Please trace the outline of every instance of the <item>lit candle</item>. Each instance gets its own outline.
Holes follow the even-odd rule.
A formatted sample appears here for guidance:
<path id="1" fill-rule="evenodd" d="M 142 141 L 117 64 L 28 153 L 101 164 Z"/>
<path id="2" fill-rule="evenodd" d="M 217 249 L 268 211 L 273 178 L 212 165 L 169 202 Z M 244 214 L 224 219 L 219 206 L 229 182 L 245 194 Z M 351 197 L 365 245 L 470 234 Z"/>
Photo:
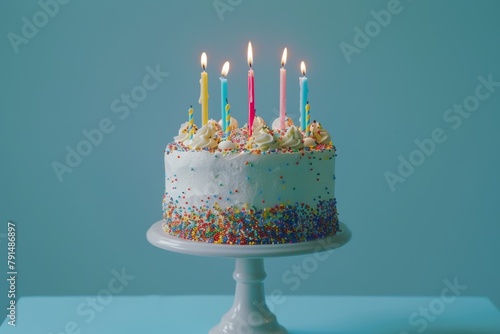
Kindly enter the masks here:
<path id="1" fill-rule="evenodd" d="M 225 131 L 225 135 L 226 141 L 229 137 L 229 135 L 231 131 L 230 128 L 231 121 L 230 120 L 230 106 L 227 99 L 226 98 L 225 112 L 226 120 L 225 118 L 225 123 L 226 127 L 224 131 Z"/>
<path id="2" fill-rule="evenodd" d="M 247 58 L 249 66 L 248 77 L 248 126 L 249 136 L 253 135 L 252 134 L 252 129 L 255 116 L 255 111 L 254 88 L 254 72 L 252 68 L 253 61 L 253 57 L 252 48 L 251 42 L 249 42 L 248 47 Z"/>
<path id="3" fill-rule="evenodd" d="M 201 65 L 203 70 L 201 74 L 200 85 L 200 95 L 199 102 L 201 105 L 202 125 L 208 124 L 208 101 L 209 97 L 208 92 L 208 75 L 206 71 L 207 63 L 207 56 L 204 51 L 201 56 Z"/>
<path id="4" fill-rule="evenodd" d="M 308 137 L 310 136 L 310 107 L 309 102 L 308 100 L 305 107 L 305 111 L 306 127 L 305 136 Z"/>
<path id="5" fill-rule="evenodd" d="M 227 100 L 227 77 L 226 79 L 229 69 L 230 65 L 228 61 L 226 61 L 223 66 L 221 73 L 220 82 L 221 80 L 221 110 L 222 130 L 225 132 L 228 125 L 226 122 L 225 107 Z"/>
<path id="6" fill-rule="evenodd" d="M 194 127 L 193 129 L 194 121 L 194 116 L 193 118 L 194 111 L 191 105 L 188 112 L 189 119 L 188 134 L 190 139 L 194 138 L 193 137 Z"/>
<path id="7" fill-rule="evenodd" d="M 306 76 L 306 67 L 304 62 L 302 60 L 301 65 L 301 67 L 302 77 L 299 78 L 300 92 L 300 107 L 301 127 L 302 131 L 306 131 L 306 119 L 305 115 L 306 111 L 306 109 L 305 111 L 306 103 L 308 100 L 308 91 L 309 93 L 308 85 L 308 81 Z"/>
<path id="8" fill-rule="evenodd" d="M 284 67 L 286 63 L 287 55 L 287 48 L 285 48 L 283 52 L 281 63 L 280 76 L 280 127 L 281 129 L 285 129 L 286 107 L 286 71 Z"/>

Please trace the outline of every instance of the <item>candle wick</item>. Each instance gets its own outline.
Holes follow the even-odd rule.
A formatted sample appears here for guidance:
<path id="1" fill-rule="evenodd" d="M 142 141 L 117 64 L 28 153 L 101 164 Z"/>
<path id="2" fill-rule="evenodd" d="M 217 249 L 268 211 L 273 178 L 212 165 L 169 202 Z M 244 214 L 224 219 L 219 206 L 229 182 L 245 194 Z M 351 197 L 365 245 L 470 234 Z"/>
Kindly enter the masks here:
<path id="1" fill-rule="evenodd" d="M 228 98 L 226 98 L 226 104 L 228 104 Z"/>

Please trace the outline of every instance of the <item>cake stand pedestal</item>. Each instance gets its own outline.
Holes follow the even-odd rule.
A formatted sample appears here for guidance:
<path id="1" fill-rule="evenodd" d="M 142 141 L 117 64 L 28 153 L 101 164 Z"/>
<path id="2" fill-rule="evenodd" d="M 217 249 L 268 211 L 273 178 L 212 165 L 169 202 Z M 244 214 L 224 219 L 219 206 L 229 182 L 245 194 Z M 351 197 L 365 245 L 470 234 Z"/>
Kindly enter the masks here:
<path id="1" fill-rule="evenodd" d="M 263 280 L 267 277 L 264 268 L 263 258 L 268 257 L 288 256 L 323 252 L 330 251 L 347 243 L 351 237 L 351 232 L 344 224 L 340 222 L 340 231 L 336 235 L 317 240 L 297 243 L 268 245 L 229 245 L 198 242 L 182 239 L 169 235 L 163 231 L 162 220 L 153 224 L 147 232 L 147 239 L 154 246 L 167 250 L 191 255 L 217 257 L 227 257 L 236 259 L 236 264 L 233 276 L 236 282 L 236 288 L 233 306 L 222 318 L 221 322 L 211 330 L 208 334 L 286 334 L 287 330 L 279 324 L 275 316 L 266 305 Z"/>

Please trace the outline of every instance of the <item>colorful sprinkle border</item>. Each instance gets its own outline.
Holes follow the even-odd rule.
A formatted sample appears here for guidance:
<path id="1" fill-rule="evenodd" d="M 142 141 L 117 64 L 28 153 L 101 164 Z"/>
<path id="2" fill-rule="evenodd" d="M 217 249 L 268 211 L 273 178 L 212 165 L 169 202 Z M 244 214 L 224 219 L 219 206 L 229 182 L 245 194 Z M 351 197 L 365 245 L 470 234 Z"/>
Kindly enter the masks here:
<path id="1" fill-rule="evenodd" d="M 163 203 L 163 210 L 164 214 L 163 227 L 166 232 L 173 236 L 189 240 L 211 243 L 245 245 L 294 243 L 313 240 L 335 235 L 339 228 L 338 216 L 335 199 L 319 200 L 316 206 L 311 206 L 303 203 L 287 204 L 282 204 L 258 210 L 247 207 L 230 207 L 224 210 L 217 206 L 211 207 L 192 207 L 188 210 L 178 206 L 165 197 Z"/>

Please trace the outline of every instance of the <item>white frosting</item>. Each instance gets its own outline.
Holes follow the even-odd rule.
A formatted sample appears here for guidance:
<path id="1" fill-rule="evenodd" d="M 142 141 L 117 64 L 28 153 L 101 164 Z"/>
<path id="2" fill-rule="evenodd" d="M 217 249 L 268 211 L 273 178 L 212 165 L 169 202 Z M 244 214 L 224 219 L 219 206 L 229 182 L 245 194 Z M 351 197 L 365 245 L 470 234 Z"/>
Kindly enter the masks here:
<path id="1" fill-rule="evenodd" d="M 166 195 L 173 200 L 178 201 L 177 205 L 183 208 L 218 205 L 223 209 L 233 206 L 240 207 L 248 206 L 259 209 L 272 207 L 279 204 L 302 203 L 316 206 L 319 200 L 334 199 L 334 192 L 335 154 L 333 150 L 324 151 L 288 152 L 281 152 L 269 154 L 256 154 L 244 151 L 238 152 L 217 153 L 205 151 L 176 151 L 169 153 L 165 152 Z"/>
<path id="2" fill-rule="evenodd" d="M 275 119 L 272 124 L 272 128 L 273 130 L 277 130 L 280 129 L 280 117 L 279 117 Z M 294 125 L 294 123 L 292 119 L 288 117 L 285 117 L 285 129 L 287 129 Z"/>
<path id="3" fill-rule="evenodd" d="M 311 137 L 308 137 L 304 138 L 303 142 L 305 147 L 316 147 L 317 145 L 315 138 Z"/>
<path id="4" fill-rule="evenodd" d="M 236 148 L 236 144 L 232 142 L 229 140 L 223 140 L 225 141 L 221 141 L 218 145 L 218 148 L 222 150 L 231 150 L 235 148 Z"/>
<path id="5" fill-rule="evenodd" d="M 178 132 L 178 135 L 174 137 L 174 141 L 177 142 L 185 142 L 190 139 L 189 133 L 188 135 L 189 122 L 186 122 L 182 124 Z M 192 131 L 195 132 L 197 131 L 196 125 L 193 125 L 194 130 Z"/>
<path id="6" fill-rule="evenodd" d="M 262 117 L 258 116 L 256 116 L 253 123 L 252 130 L 254 132 L 259 132 L 262 128 L 267 126 L 265 122 Z"/>
<path id="7" fill-rule="evenodd" d="M 327 144 L 331 143 L 331 138 L 327 130 L 324 129 L 319 122 L 314 122 L 310 125 L 310 129 L 312 136 L 314 136 L 316 140 L 319 144 Z"/>
<path id="8" fill-rule="evenodd" d="M 304 147 L 302 140 L 303 137 L 301 132 L 297 127 L 293 126 L 291 126 L 286 133 L 279 141 L 279 146 L 282 147 L 287 147 L 293 149 L 299 149 Z"/>
<path id="9" fill-rule="evenodd" d="M 249 145 L 251 149 L 258 149 L 262 151 L 266 151 L 276 149 L 279 145 L 276 139 L 269 131 L 269 130 L 265 124 L 254 130 L 252 137 L 249 140 Z"/>
<path id="10" fill-rule="evenodd" d="M 208 148 L 213 148 L 217 147 L 218 143 L 214 137 L 215 137 L 216 130 L 212 124 L 212 123 L 208 122 L 207 124 L 203 126 L 198 130 L 194 136 L 190 142 L 189 140 L 188 146 L 193 149 Z"/>
<path id="11" fill-rule="evenodd" d="M 207 124 L 211 125 L 214 129 L 216 132 L 221 130 L 222 129 L 218 122 L 213 119 L 209 119 L 211 120 L 208 120 Z"/>
<path id="12" fill-rule="evenodd" d="M 231 131 L 232 130 L 237 129 L 239 125 L 237 120 L 231 116 L 230 119 L 230 123 L 229 127 Z M 221 128 L 222 128 L 222 120 L 218 120 L 220 121 L 218 123 Z"/>

